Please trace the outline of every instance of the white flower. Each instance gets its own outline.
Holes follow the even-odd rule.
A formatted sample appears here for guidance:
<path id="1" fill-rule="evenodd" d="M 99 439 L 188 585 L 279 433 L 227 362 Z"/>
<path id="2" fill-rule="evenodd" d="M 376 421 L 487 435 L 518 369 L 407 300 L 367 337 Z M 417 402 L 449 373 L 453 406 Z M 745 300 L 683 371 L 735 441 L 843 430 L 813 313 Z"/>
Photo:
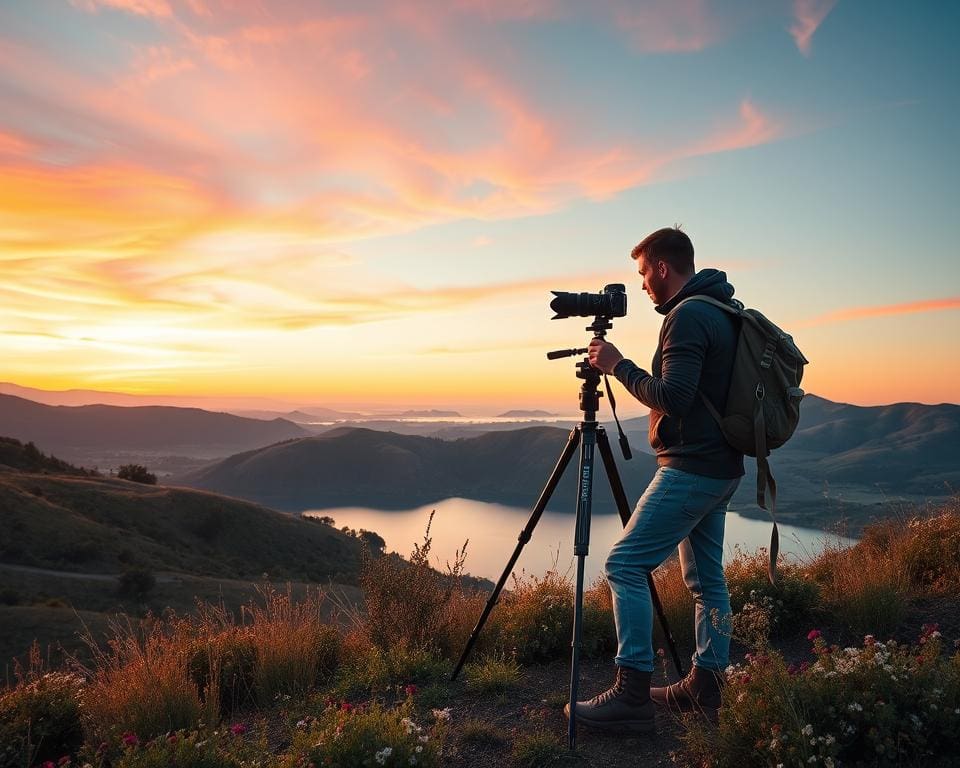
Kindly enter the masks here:
<path id="1" fill-rule="evenodd" d="M 801 731 L 803 735 L 808 736 L 812 735 L 813 731 L 813 725 L 808 723 L 804 727 Z"/>
<path id="2" fill-rule="evenodd" d="M 851 711 L 861 712 L 863 709 L 862 705 L 857 702 L 854 702 L 848 705 L 848 709 Z"/>
<path id="3" fill-rule="evenodd" d="M 812 756 L 808 759 L 807 763 L 812 764 L 816 763 L 817 759 L 817 757 L 816 756 Z"/>
<path id="4" fill-rule="evenodd" d="M 835 737 L 831 736 L 833 735 L 828 735 L 824 740 L 826 745 L 832 745 L 835 741 Z"/>
<path id="5" fill-rule="evenodd" d="M 422 745 L 417 745 L 415 749 L 415 752 L 419 754 L 420 753 L 421 753 L 423 749 Z"/>
<path id="6" fill-rule="evenodd" d="M 769 749 L 773 751 L 777 748 L 779 743 L 777 739 L 772 739 L 769 745 Z"/>
<path id="7" fill-rule="evenodd" d="M 376 762 L 380 765 L 384 765 L 387 758 L 389 758 L 392 753 L 392 747 L 386 746 L 379 751 L 375 753 L 374 757 Z"/>

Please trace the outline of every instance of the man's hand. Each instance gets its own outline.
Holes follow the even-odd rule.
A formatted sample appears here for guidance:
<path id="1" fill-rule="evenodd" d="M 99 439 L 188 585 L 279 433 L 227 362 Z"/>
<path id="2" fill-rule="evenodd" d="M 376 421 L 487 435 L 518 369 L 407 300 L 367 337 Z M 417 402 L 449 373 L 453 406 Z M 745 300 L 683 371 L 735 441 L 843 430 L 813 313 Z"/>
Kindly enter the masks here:
<path id="1" fill-rule="evenodd" d="M 592 366 L 608 374 L 612 374 L 615 367 L 624 357 L 613 344 L 595 338 L 591 340 L 588 349 L 589 362 Z"/>

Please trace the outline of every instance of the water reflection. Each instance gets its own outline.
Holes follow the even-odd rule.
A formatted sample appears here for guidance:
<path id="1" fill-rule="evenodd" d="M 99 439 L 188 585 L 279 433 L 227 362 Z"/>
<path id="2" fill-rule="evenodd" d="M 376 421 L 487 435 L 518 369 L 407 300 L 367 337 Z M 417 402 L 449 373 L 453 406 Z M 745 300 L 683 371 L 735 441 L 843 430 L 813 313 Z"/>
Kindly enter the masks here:
<path id="1" fill-rule="evenodd" d="M 436 510 L 431 530 L 433 563 L 440 567 L 454 559 L 455 552 L 469 538 L 466 567 L 469 573 L 496 581 L 501 574 L 531 513 L 530 509 L 458 498 L 451 498 L 406 511 L 387 511 L 358 507 L 349 507 L 309 511 L 303 514 L 333 517 L 337 526 L 375 531 L 386 540 L 387 549 L 408 556 L 414 543 L 422 541 L 431 510 Z M 540 575 L 554 567 L 574 574 L 575 566 L 572 551 L 574 515 L 546 512 L 542 516 L 529 543 L 523 549 L 515 570 Z M 727 518 L 725 542 L 725 559 L 729 560 L 738 546 L 748 553 L 769 545 L 771 520 L 753 520 L 729 511 Z M 780 524 L 780 549 L 787 557 L 802 558 L 817 554 L 826 544 L 848 546 L 855 540 L 812 529 Z M 585 567 L 587 584 L 601 575 L 606 555 L 622 530 L 618 515 L 613 514 L 592 516 L 590 548 Z"/>

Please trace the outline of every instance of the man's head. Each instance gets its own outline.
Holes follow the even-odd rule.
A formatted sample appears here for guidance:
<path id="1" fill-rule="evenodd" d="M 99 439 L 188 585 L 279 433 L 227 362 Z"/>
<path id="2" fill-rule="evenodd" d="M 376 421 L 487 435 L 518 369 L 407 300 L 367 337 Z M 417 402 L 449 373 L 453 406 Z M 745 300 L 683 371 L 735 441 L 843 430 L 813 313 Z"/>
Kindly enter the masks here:
<path id="1" fill-rule="evenodd" d="M 676 294 L 695 273 L 694 260 L 694 250 L 691 240 L 679 227 L 659 229 L 646 237 L 631 251 L 631 258 L 637 261 L 639 273 L 643 279 L 643 287 L 656 306 L 662 304 Z"/>

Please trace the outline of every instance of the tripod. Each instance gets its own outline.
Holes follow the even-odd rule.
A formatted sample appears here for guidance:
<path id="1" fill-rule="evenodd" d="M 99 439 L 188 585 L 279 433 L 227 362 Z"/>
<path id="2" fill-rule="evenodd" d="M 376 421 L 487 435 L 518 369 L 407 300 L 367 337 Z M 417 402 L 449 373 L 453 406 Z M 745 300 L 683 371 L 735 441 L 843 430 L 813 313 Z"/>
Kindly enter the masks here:
<path id="1" fill-rule="evenodd" d="M 622 523 L 626 527 L 631 514 L 625 493 L 604 427 L 597 424 L 596 415 L 602 393 L 597 390 L 602 374 L 585 359 L 577 364 L 577 378 L 583 379 L 579 396 L 579 406 L 584 418 L 570 433 L 566 444 L 539 498 L 527 523 L 518 536 L 518 542 L 478 621 L 452 674 L 453 681 L 457 678 L 524 547 L 529 540 L 549 500 L 575 452 L 579 446 L 579 481 L 574 546 L 577 565 L 569 697 L 570 715 L 568 729 L 568 748 L 576 749 L 576 721 L 575 712 L 579 683 L 579 661 L 582 627 L 584 568 L 589 545 L 595 448 L 599 450 Z M 652 602 L 662 627 L 677 673 L 683 677 L 682 665 L 651 573 L 647 577 Z M 606 317 L 598 316 L 586 330 L 594 332 L 594 336 L 601 339 L 612 325 Z M 581 354 L 587 349 L 573 349 L 547 353 L 550 359 Z"/>

